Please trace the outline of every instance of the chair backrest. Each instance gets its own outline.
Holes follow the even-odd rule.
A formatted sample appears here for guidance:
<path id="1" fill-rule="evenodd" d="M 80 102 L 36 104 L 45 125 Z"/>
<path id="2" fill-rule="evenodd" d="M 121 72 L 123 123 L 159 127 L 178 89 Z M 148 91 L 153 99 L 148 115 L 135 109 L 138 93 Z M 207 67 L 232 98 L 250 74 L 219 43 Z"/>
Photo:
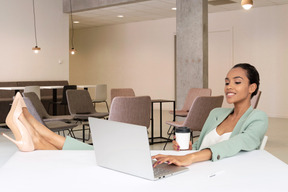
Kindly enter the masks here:
<path id="1" fill-rule="evenodd" d="M 265 135 L 259 148 L 259 150 L 264 150 L 268 139 L 268 136 Z"/>
<path id="2" fill-rule="evenodd" d="M 107 85 L 105 84 L 97 84 L 96 87 L 96 92 L 94 101 L 106 101 L 107 99 Z"/>
<path id="3" fill-rule="evenodd" d="M 71 123 L 66 123 L 63 121 L 59 120 L 49 121 L 45 123 L 38 113 L 31 101 L 28 97 L 23 97 L 24 101 L 29 112 L 36 120 L 42 124 L 47 127 L 51 130 L 55 132 L 56 131 L 58 131 L 70 129 L 77 126 L 77 124 Z"/>
<path id="4" fill-rule="evenodd" d="M 110 110 L 109 119 L 109 120 L 127 123 L 145 126 L 146 127 L 148 128 L 150 124 L 150 114 L 151 98 L 148 96 L 140 96 L 136 97 L 115 97 L 112 102 Z"/>
<path id="5" fill-rule="evenodd" d="M 64 85 L 63 90 L 62 99 L 61 104 L 67 105 L 67 102 L 66 91 L 70 89 L 75 90 L 77 89 L 77 86 L 75 85 Z"/>
<path id="6" fill-rule="evenodd" d="M 41 99 L 40 88 L 40 86 L 26 86 L 24 89 L 24 93 L 33 92 L 37 94 L 35 95 L 37 95 L 39 99 Z"/>
<path id="7" fill-rule="evenodd" d="M 23 97 L 23 99 L 30 114 L 39 122 L 44 125 L 45 125 L 42 118 L 40 116 L 34 106 L 31 101 L 28 97 Z"/>
<path id="8" fill-rule="evenodd" d="M 23 93 L 24 97 L 30 98 L 29 99 L 34 107 L 41 118 L 42 119 L 49 118 L 50 115 L 47 112 L 41 101 L 38 97 L 35 92 L 27 92 L 25 93 L 25 92 Z"/>
<path id="9" fill-rule="evenodd" d="M 257 108 L 261 94 L 263 92 L 259 91 L 258 91 L 256 95 L 253 97 L 252 96 L 251 103 L 252 106 L 255 110 Z"/>
<path id="10" fill-rule="evenodd" d="M 188 93 L 185 100 L 183 107 L 181 110 L 184 111 L 189 111 L 191 106 L 195 99 L 199 96 L 211 96 L 212 90 L 208 88 L 191 88 Z"/>
<path id="11" fill-rule="evenodd" d="M 86 90 L 67 90 L 66 92 L 68 108 L 71 115 L 80 114 L 87 114 L 96 113 L 96 111 L 93 105 L 91 97 L 88 91 Z"/>
<path id="12" fill-rule="evenodd" d="M 114 97 L 123 96 L 135 96 L 134 90 L 131 88 L 114 88 L 112 89 L 111 90 L 111 104 L 112 102 Z"/>
<path id="13" fill-rule="evenodd" d="M 224 96 L 222 95 L 220 96 L 200 96 L 195 99 L 183 124 L 184 127 L 188 127 L 192 130 L 190 131 L 201 131 L 204 124 L 211 110 L 218 107 L 221 107 L 223 102 Z"/>

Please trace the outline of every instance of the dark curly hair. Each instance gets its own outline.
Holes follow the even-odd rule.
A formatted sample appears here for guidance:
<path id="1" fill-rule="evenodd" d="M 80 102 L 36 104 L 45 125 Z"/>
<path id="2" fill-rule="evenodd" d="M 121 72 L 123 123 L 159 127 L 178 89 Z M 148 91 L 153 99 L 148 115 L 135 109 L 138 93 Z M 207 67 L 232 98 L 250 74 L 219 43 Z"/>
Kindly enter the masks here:
<path id="1" fill-rule="evenodd" d="M 247 77 L 249 80 L 250 84 L 251 84 L 255 83 L 257 86 L 256 90 L 251 94 L 251 98 L 256 95 L 259 89 L 260 81 L 259 73 L 258 73 L 257 69 L 253 66 L 247 63 L 241 63 L 237 64 L 231 69 L 236 68 L 241 68 L 245 70 L 246 72 Z"/>

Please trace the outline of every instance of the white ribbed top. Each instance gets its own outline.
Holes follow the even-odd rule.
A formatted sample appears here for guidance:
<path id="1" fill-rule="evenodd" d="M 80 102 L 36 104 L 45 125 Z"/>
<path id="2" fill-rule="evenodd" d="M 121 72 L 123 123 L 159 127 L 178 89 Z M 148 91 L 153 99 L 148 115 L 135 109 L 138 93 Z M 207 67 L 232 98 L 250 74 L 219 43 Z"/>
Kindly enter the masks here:
<path id="1" fill-rule="evenodd" d="M 216 128 L 214 129 L 205 136 L 199 150 L 201 150 L 205 148 L 207 148 L 213 145 L 223 141 L 229 139 L 231 134 L 232 134 L 232 132 L 224 133 L 223 135 L 219 135 L 216 130 Z"/>

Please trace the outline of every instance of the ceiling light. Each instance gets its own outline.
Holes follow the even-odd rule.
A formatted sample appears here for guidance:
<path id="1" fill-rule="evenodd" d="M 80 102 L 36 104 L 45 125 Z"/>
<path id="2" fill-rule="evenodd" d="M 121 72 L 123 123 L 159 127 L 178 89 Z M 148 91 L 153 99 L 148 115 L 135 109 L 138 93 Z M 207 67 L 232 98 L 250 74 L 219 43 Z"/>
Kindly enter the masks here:
<path id="1" fill-rule="evenodd" d="M 174 8 L 171 8 L 171 10 L 175 10 L 174 11 L 178 9 L 176 7 L 172 7 Z"/>
<path id="2" fill-rule="evenodd" d="M 70 50 L 71 55 L 74 55 L 76 53 L 76 49 L 74 47 L 74 26 L 73 25 L 74 21 L 73 23 L 72 9 L 72 5 L 71 0 L 70 1 L 70 10 L 71 24 L 72 27 L 71 32 L 72 30 L 71 34 L 72 32 L 71 37 L 71 44 L 72 48 Z"/>
<path id="3" fill-rule="evenodd" d="M 116 16 L 119 18 L 123 18 L 125 16 L 121 15 Z"/>
<path id="4" fill-rule="evenodd" d="M 75 24 L 81 23 L 78 21 L 73 21 L 74 25 Z"/>
<path id="5" fill-rule="evenodd" d="M 253 5 L 253 0 L 242 0 L 241 3 L 242 7 L 246 10 L 249 10 Z"/>
<path id="6" fill-rule="evenodd" d="M 41 48 L 37 46 L 37 35 L 36 26 L 36 22 L 35 9 L 34 0 L 33 1 L 33 8 L 34 22 L 34 27 L 35 41 L 35 45 L 36 43 L 35 47 L 32 48 L 32 50 L 35 51 L 33 52 L 37 54 L 41 49 Z"/>

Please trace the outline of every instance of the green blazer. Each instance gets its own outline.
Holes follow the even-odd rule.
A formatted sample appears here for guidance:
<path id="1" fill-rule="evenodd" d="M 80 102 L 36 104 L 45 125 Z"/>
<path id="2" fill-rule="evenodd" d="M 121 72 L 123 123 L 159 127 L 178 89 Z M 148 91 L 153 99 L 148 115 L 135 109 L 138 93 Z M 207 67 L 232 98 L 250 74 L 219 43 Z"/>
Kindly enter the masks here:
<path id="1" fill-rule="evenodd" d="M 258 149 L 268 128 L 268 118 L 266 114 L 262 111 L 254 109 L 250 106 L 237 123 L 229 139 L 216 144 L 209 147 L 212 153 L 212 161 L 216 161 L 221 159 L 227 157 L 233 156 L 241 151 L 250 151 Z M 193 150 L 199 150 L 199 149 L 204 138 L 208 133 L 217 127 L 220 123 L 224 121 L 227 117 L 235 109 L 229 108 L 216 108 L 211 111 L 204 125 L 198 140 L 193 144 Z"/>

